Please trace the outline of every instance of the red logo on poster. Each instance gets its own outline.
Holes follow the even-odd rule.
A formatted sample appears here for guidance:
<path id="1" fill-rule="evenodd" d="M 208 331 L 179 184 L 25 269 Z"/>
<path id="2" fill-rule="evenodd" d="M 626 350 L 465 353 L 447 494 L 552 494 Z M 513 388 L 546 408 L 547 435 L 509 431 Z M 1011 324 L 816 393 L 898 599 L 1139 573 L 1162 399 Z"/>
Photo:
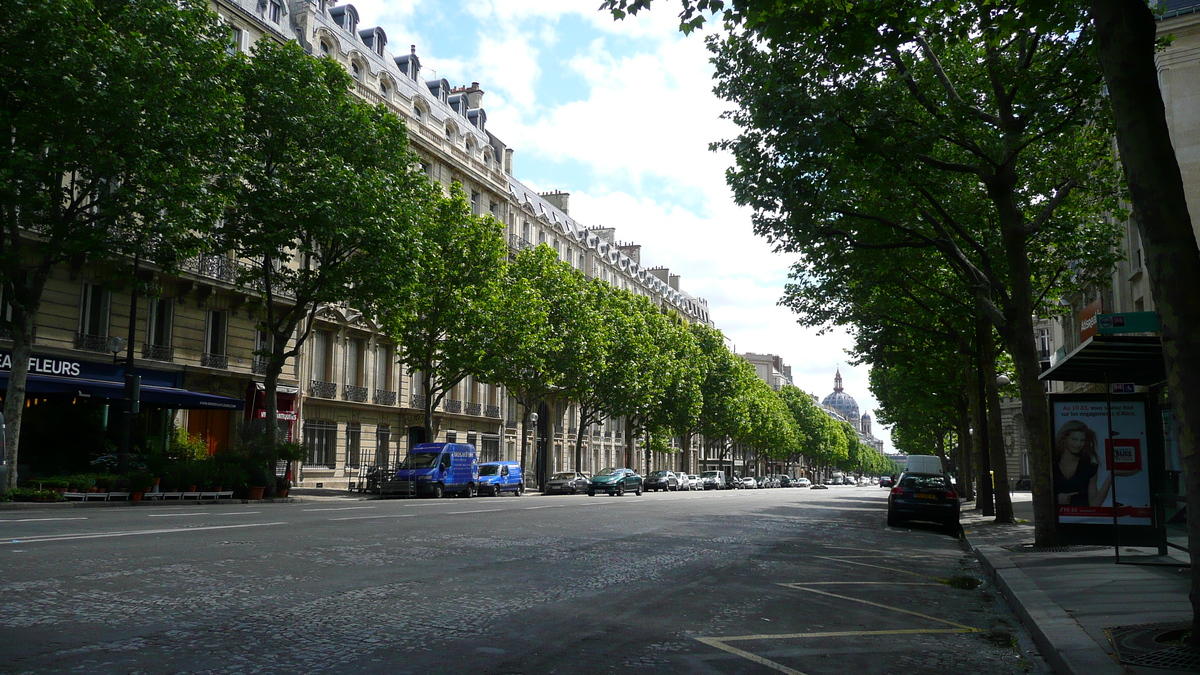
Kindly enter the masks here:
<path id="1" fill-rule="evenodd" d="M 1108 463 L 1113 471 L 1140 471 L 1142 467 L 1142 459 L 1140 443 L 1140 439 L 1118 439 L 1106 440 L 1106 451 L 1109 459 Z"/>

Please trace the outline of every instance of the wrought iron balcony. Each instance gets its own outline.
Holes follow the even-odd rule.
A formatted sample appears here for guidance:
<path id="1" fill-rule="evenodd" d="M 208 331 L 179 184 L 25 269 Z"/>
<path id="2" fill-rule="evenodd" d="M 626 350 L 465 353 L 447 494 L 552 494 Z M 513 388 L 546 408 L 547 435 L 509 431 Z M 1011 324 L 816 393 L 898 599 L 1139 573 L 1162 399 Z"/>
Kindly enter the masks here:
<path id="1" fill-rule="evenodd" d="M 343 389 L 343 399 L 345 400 L 357 402 L 366 402 L 368 398 L 368 389 L 365 387 L 353 385 L 345 385 Z"/>
<path id="2" fill-rule="evenodd" d="M 143 343 L 142 356 L 145 359 L 166 362 L 173 362 L 173 347 L 169 345 L 158 345 Z"/>
<path id="3" fill-rule="evenodd" d="M 509 248 L 515 252 L 526 249 L 530 249 L 533 248 L 532 243 L 519 235 L 515 234 L 509 234 Z"/>
<path id="4" fill-rule="evenodd" d="M 335 383 L 316 380 L 311 380 L 310 385 L 309 392 L 311 396 L 319 398 L 332 399 L 336 399 L 337 393 L 337 387 Z"/>
<path id="5" fill-rule="evenodd" d="M 201 358 L 201 366 L 217 369 L 228 370 L 228 356 L 223 354 L 202 353 Z"/>
<path id="6" fill-rule="evenodd" d="M 501 411 L 499 406 L 495 405 L 487 405 L 484 409 L 484 416 L 491 418 L 501 418 Z"/>
<path id="7" fill-rule="evenodd" d="M 373 403 L 380 405 L 386 405 L 388 406 L 395 405 L 397 400 L 397 391 L 376 389 L 374 392 Z"/>
<path id="8" fill-rule="evenodd" d="M 238 275 L 239 266 L 236 260 L 223 255 L 201 255 L 184 262 L 181 266 L 182 269 L 193 272 L 199 275 L 233 284 Z"/>
<path id="9" fill-rule="evenodd" d="M 510 419 L 505 421 L 506 428 L 511 429 L 517 429 L 519 425 L 519 421 L 514 419 Z"/>
<path id="10" fill-rule="evenodd" d="M 104 353 L 109 353 L 107 345 L 108 336 L 92 335 L 81 333 L 76 333 L 74 345 L 75 349 Z"/>
<path id="11" fill-rule="evenodd" d="M 446 412 L 455 413 L 460 413 L 462 410 L 462 401 L 451 399 L 443 399 L 443 408 Z"/>
<path id="12" fill-rule="evenodd" d="M 465 405 L 465 410 L 466 414 L 478 416 L 481 415 L 482 407 L 480 403 L 474 402 L 467 402 Z"/>
<path id="13" fill-rule="evenodd" d="M 419 409 L 424 409 L 427 401 L 426 395 L 422 394 L 413 394 L 411 397 L 411 407 Z"/>
<path id="14" fill-rule="evenodd" d="M 269 364 L 269 360 L 267 357 L 259 356 L 254 356 L 252 364 L 252 371 L 254 374 L 265 375 Z"/>

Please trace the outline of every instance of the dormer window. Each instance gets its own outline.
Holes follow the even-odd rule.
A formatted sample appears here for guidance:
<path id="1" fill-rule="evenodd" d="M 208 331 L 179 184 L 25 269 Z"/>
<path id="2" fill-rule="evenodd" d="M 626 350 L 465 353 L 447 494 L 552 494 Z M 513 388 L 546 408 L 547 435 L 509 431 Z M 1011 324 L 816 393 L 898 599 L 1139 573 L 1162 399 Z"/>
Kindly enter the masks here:
<path id="1" fill-rule="evenodd" d="M 268 16 L 269 20 L 277 24 L 280 23 L 282 15 L 282 0 L 269 0 L 268 7 Z"/>
<path id="2" fill-rule="evenodd" d="M 447 142 L 453 144 L 454 142 L 454 136 L 452 128 L 447 127 L 445 131 L 445 138 Z"/>
<path id="3" fill-rule="evenodd" d="M 391 88 L 389 83 L 385 80 L 380 82 L 380 92 L 381 96 L 385 99 L 389 99 L 391 95 Z"/>
<path id="4" fill-rule="evenodd" d="M 414 119 L 418 122 L 422 122 L 424 118 L 423 111 L 419 105 L 414 104 L 413 109 L 413 115 Z"/>
<path id="5" fill-rule="evenodd" d="M 360 67 L 357 62 L 351 62 L 351 73 L 354 79 L 358 80 L 362 79 L 361 75 L 361 71 Z"/>
<path id="6" fill-rule="evenodd" d="M 468 138 L 466 142 L 466 150 L 469 156 L 474 157 L 475 153 L 475 144 L 473 139 Z"/>
<path id="7" fill-rule="evenodd" d="M 328 42 L 324 40 L 320 40 L 320 51 L 323 56 L 329 56 L 332 50 Z"/>

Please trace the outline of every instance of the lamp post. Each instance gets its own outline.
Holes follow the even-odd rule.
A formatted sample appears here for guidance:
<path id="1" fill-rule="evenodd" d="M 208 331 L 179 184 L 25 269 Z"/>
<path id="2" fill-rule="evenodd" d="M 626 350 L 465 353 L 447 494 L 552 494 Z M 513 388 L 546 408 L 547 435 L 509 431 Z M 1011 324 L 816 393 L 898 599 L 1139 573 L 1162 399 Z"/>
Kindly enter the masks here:
<path id="1" fill-rule="evenodd" d="M 537 441 L 538 435 L 538 428 L 537 424 L 539 417 L 538 412 L 533 412 L 529 414 L 529 419 L 533 426 L 533 447 L 535 470 L 535 475 L 537 471 L 538 459 L 538 445 Z M 526 481 L 526 474 L 523 474 L 523 481 Z"/>

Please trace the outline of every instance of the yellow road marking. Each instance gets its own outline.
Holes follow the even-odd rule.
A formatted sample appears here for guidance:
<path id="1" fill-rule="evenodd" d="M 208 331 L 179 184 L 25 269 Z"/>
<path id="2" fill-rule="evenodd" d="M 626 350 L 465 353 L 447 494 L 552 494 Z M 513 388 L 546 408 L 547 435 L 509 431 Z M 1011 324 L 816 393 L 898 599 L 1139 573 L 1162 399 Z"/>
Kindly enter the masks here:
<path id="1" fill-rule="evenodd" d="M 957 628 L 962 629 L 966 632 L 980 632 L 981 629 L 971 627 L 961 624 L 905 609 L 865 600 L 805 587 L 797 584 L 781 584 L 792 588 L 839 599 L 848 600 L 892 611 L 928 619 L 935 622 L 953 626 Z"/>
<path id="2" fill-rule="evenodd" d="M 696 638 L 696 640 L 710 646 L 741 657 L 753 662 L 767 667 L 773 670 L 791 675 L 805 675 L 805 673 L 789 668 L 778 663 L 746 651 L 731 646 L 724 643 L 724 639 L 714 638 Z"/>
<path id="3" fill-rule="evenodd" d="M 853 561 L 841 557 L 813 556 L 818 559 L 829 560 L 849 564 L 869 567 L 891 571 L 934 580 L 940 582 L 945 581 L 940 578 L 901 569 Z"/>

